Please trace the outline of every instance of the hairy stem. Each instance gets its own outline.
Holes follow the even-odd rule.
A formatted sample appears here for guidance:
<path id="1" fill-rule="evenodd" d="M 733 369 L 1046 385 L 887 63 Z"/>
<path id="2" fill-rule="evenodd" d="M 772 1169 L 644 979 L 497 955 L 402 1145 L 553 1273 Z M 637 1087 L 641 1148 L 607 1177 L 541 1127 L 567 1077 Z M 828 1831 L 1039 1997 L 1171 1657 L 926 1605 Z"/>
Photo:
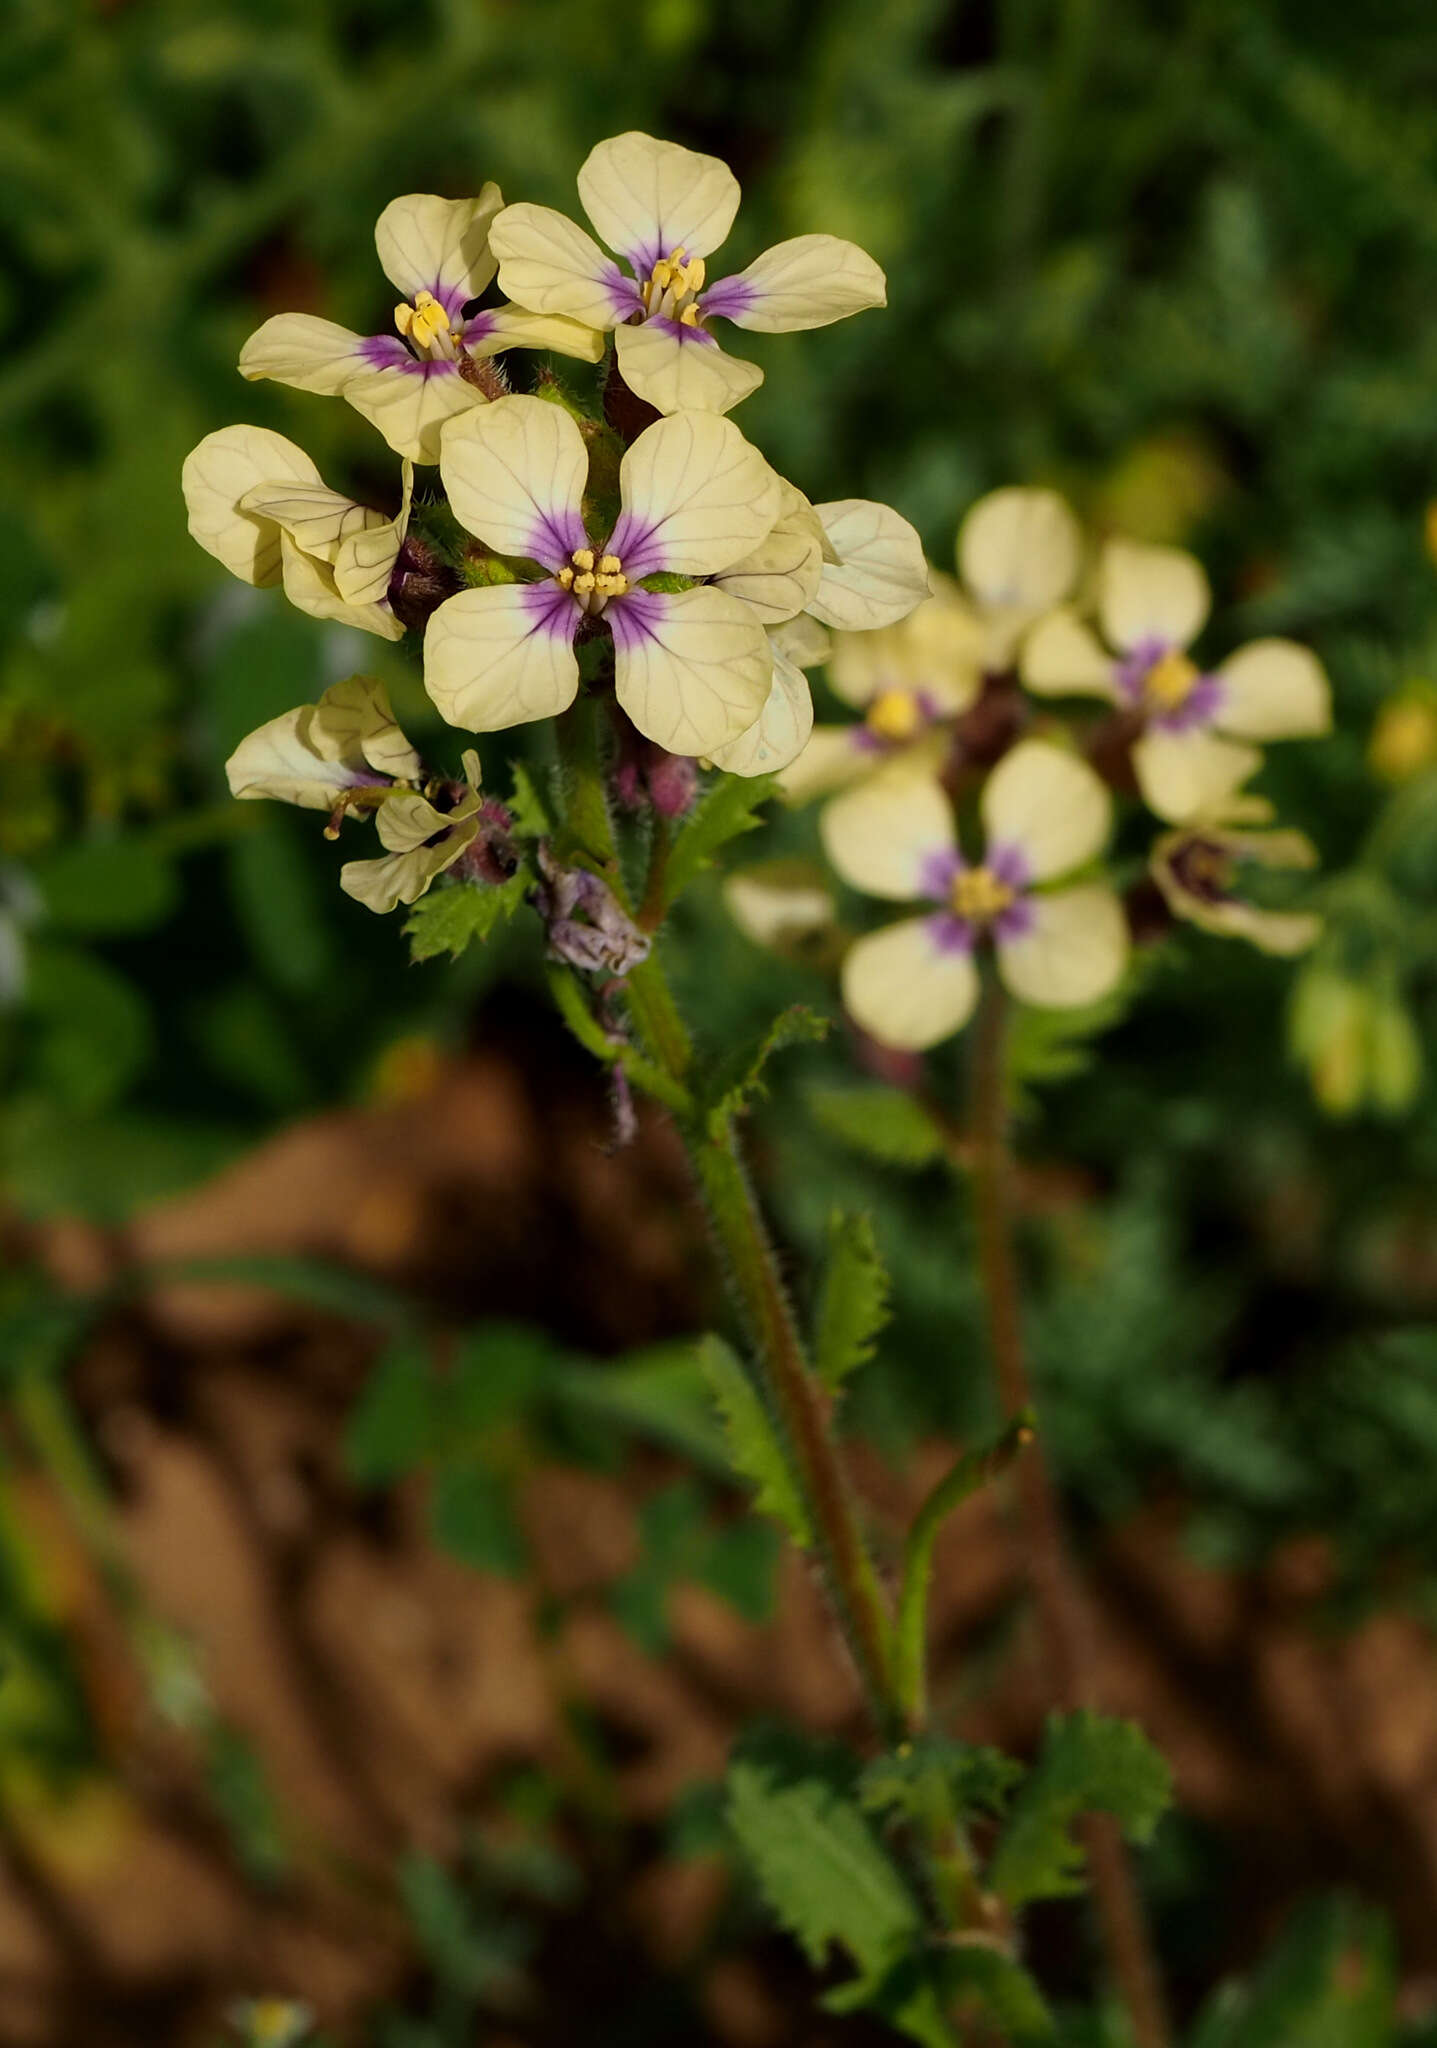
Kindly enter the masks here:
<path id="1" fill-rule="evenodd" d="M 1006 1000 L 999 985 L 990 982 L 979 1011 L 973 1078 L 974 1142 L 969 1160 L 974 1196 L 980 1270 L 993 1363 L 1005 1416 L 1016 1422 L 1033 1408 L 1023 1341 L 1013 1224 L 1012 1163 L 1006 1084 Z M 1058 1495 L 1039 1439 L 1014 1468 L 1031 1589 L 1055 1702 L 1066 1713 L 1093 1705 L 1094 1645 L 1089 1600 L 1071 1558 Z M 1110 1815 L 1092 1814 L 1084 1823 L 1097 1919 L 1112 1975 L 1128 2012 L 1137 2048 L 1169 2048 L 1171 2033 L 1144 1912 L 1120 1829 Z"/>

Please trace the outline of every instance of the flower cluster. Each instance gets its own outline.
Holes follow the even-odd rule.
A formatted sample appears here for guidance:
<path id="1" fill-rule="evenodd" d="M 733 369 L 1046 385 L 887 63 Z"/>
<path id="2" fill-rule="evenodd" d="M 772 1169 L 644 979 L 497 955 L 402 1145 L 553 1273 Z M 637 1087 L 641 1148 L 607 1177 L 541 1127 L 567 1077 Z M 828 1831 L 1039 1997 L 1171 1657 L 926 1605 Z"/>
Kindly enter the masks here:
<path id="1" fill-rule="evenodd" d="M 1271 807 L 1245 787 L 1263 764 L 1261 742 L 1324 733 L 1330 724 L 1329 686 L 1314 655 L 1289 639 L 1262 638 L 1206 668 L 1190 652 L 1208 618 L 1211 592 L 1199 563 L 1181 550 L 1110 539 L 1087 564 L 1079 523 L 1051 490 L 999 489 L 972 508 L 957 535 L 957 581 L 932 571 L 932 594 L 899 624 L 857 638 L 836 634 L 827 672 L 835 693 L 861 715 L 857 722 L 819 727 L 781 779 L 790 803 L 827 798 L 820 825 L 824 848 L 839 877 L 872 896 L 927 903 L 925 914 L 859 939 L 843 961 L 844 998 L 854 1019 L 882 1043 L 919 1051 L 961 1027 L 976 1000 L 975 950 L 991 944 L 999 976 L 1022 1001 L 1063 1008 L 1095 1002 L 1122 979 L 1130 927 L 1114 888 L 1094 877 L 1065 881 L 1098 857 L 1111 831 L 1112 792 L 1138 796 L 1166 827 L 1149 849 L 1149 890 L 1170 915 L 1285 955 L 1312 944 L 1320 922 L 1308 912 L 1267 909 L 1246 898 L 1243 879 L 1253 871 L 1310 867 L 1316 854 L 1299 832 L 1270 830 Z M 730 902 L 752 933 L 797 929 L 799 910 L 759 876 Z M 957 847 L 953 806 L 975 792 L 987 847 L 971 866 Z M 1099 697 L 1105 712 L 1074 730 L 1058 725 L 1048 699 Z M 809 915 L 825 899 L 803 881 Z"/>
<path id="2" fill-rule="evenodd" d="M 800 235 L 713 282 L 706 267 L 737 213 L 739 185 L 718 160 L 638 133 L 598 145 L 579 172 L 579 192 L 591 224 L 628 270 L 578 226 L 544 207 L 505 204 L 492 183 L 471 201 L 408 194 L 384 209 L 375 233 L 380 266 L 399 294 L 393 333 L 365 336 L 310 314 L 270 318 L 241 351 L 242 374 L 344 398 L 377 427 L 401 462 L 394 512 L 364 506 L 326 485 L 302 449 L 262 426 L 233 426 L 207 436 L 186 460 L 183 482 L 193 537 L 235 574 L 253 585 L 279 584 L 301 610 L 393 640 L 422 631 L 425 688 L 446 722 L 476 734 L 561 715 L 584 687 L 611 699 L 619 795 L 673 810 L 690 799 L 696 760 L 747 777 L 784 769 L 809 743 L 814 711 L 804 670 L 828 657 L 830 628 L 848 636 L 892 628 L 929 594 L 919 537 L 894 511 L 859 499 L 812 505 L 725 417 L 762 374 L 722 350 L 710 326 L 717 317 L 760 331 L 813 328 L 885 302 L 884 275 L 860 249 L 827 235 Z M 387 853 L 384 879 L 360 883 L 347 867 L 344 887 L 378 908 L 402 899 L 465 856 L 481 806 L 475 769 L 467 797 L 447 783 L 441 822 L 429 824 L 437 800 L 388 724 L 385 797 L 377 800 L 372 739 L 335 723 L 358 714 L 333 694 L 246 740 L 229 768 L 238 792 L 373 814 Z M 528 391 L 513 391 L 493 356 L 526 347 L 602 365 L 592 406 L 540 366 Z M 312 756 L 360 781 L 315 776 Z M 379 718 L 373 685 L 355 682 L 368 712 Z M 506 303 L 478 304 L 495 279 Z"/>

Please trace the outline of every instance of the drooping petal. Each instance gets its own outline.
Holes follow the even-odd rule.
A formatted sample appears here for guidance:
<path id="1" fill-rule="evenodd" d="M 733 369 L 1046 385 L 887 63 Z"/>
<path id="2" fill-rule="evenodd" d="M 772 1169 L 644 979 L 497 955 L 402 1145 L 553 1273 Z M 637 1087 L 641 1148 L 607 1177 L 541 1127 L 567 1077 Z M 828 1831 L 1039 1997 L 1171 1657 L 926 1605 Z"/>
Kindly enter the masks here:
<path id="1" fill-rule="evenodd" d="M 1043 740 L 1023 740 L 1001 759 L 985 783 L 980 805 L 990 855 L 997 846 L 1020 851 L 1028 877 L 1038 882 L 1062 875 L 1084 864 L 1101 850 L 1111 830 L 1111 802 L 1107 789 L 1092 768 L 1079 757 Z"/>
<path id="2" fill-rule="evenodd" d="M 621 560 L 630 582 L 663 570 L 696 577 L 718 573 L 751 554 L 771 529 L 780 507 L 780 480 L 732 423 L 714 413 L 687 413 L 654 423 L 625 453 L 620 466 L 621 513 L 608 546 Z"/>
<path id="3" fill-rule="evenodd" d="M 714 765 L 741 776 L 760 776 L 787 768 L 803 751 L 813 730 L 813 700 L 805 675 L 770 644 L 773 655 L 773 673 L 769 695 L 756 722 L 734 740 L 710 753 Z"/>
<path id="4" fill-rule="evenodd" d="M 557 572 L 586 541 L 580 507 L 589 463 L 576 422 L 563 407 L 531 396 L 517 395 L 497 400 L 456 420 L 443 435 L 440 459 L 441 477 L 454 515 L 467 530 L 499 554 L 530 558 Z"/>
<path id="5" fill-rule="evenodd" d="M 1219 936 L 1241 938 L 1268 953 L 1287 958 L 1310 947 L 1322 931 L 1322 918 L 1308 912 L 1267 910 L 1242 897 L 1236 864 L 1246 861 L 1268 867 L 1303 869 L 1316 865 L 1317 851 L 1300 832 L 1233 830 L 1203 823 L 1163 834 L 1153 845 L 1149 869 L 1173 914 Z"/>
<path id="6" fill-rule="evenodd" d="M 891 508 L 870 500 L 832 501 L 815 507 L 836 560 L 825 562 L 818 594 L 809 609 L 824 624 L 846 631 L 866 631 L 894 624 L 908 614 L 930 593 L 931 583 L 921 541 L 915 529 Z"/>
<path id="7" fill-rule="evenodd" d="M 892 1047 L 910 1051 L 925 1051 L 962 1028 L 975 1008 L 980 978 L 970 950 L 958 944 L 944 944 L 938 935 L 939 919 L 917 918 L 900 922 L 858 939 L 844 957 L 841 980 L 844 1004 L 853 1020 L 871 1036 Z"/>
<path id="8" fill-rule="evenodd" d="M 321 559 L 305 553 L 287 532 L 281 531 L 282 578 L 286 597 L 299 609 L 312 617 L 354 627 L 392 641 L 402 638 L 406 628 L 383 603 L 350 603 L 338 590 L 332 567 Z"/>
<path id="9" fill-rule="evenodd" d="M 503 209 L 490 228 L 490 245 L 499 262 L 499 283 L 505 297 L 532 313 L 564 316 L 605 331 L 643 309 L 637 286 L 585 231 L 553 209 L 521 202 Z"/>
<path id="10" fill-rule="evenodd" d="M 682 249 L 687 257 L 706 257 L 723 242 L 732 224 L 740 200 L 740 188 L 730 169 L 719 160 L 634 130 L 596 145 L 581 168 L 577 180 L 580 199 L 600 238 L 627 258 L 638 277 L 647 277 L 658 260 Z"/>
<path id="11" fill-rule="evenodd" d="M 825 851 L 838 874 L 853 887 L 868 894 L 892 900 L 912 900 L 927 893 L 927 878 L 935 859 L 954 853 L 955 840 L 954 818 L 949 800 L 935 776 L 901 760 L 888 764 L 859 785 L 834 798 L 823 811 L 820 828 Z"/>
<path id="12" fill-rule="evenodd" d="M 381 841 L 389 850 L 386 858 L 346 863 L 339 876 L 344 891 L 377 913 L 386 914 L 402 903 L 415 903 L 438 876 L 454 864 L 472 843 L 478 828 L 477 807 L 448 814 L 439 812 L 419 794 L 392 796 L 381 808 L 375 821 Z"/>
<path id="13" fill-rule="evenodd" d="M 1215 813 L 1261 765 L 1262 755 L 1257 748 L 1224 738 L 1200 726 L 1178 731 L 1150 726 L 1132 746 L 1131 761 L 1143 798 L 1156 814 L 1176 824 Z"/>
<path id="14" fill-rule="evenodd" d="M 832 637 L 826 628 L 805 612 L 772 628 L 769 632 L 775 644 L 795 666 L 805 669 L 820 665 L 830 658 L 833 645 Z"/>
<path id="15" fill-rule="evenodd" d="M 1080 551 L 1080 530 L 1064 499 L 1051 490 L 1013 487 L 990 492 L 972 507 L 960 527 L 957 543 L 957 563 L 963 580 L 980 603 L 992 610 L 1035 613 L 1047 610 L 1068 595 L 1077 577 Z"/>
<path id="16" fill-rule="evenodd" d="M 712 585 L 698 585 L 673 595 L 634 591 L 607 608 L 615 646 L 615 685 L 618 702 L 641 733 L 672 753 L 713 758 L 716 752 L 748 730 L 763 711 L 773 682 L 773 658 L 768 639 L 746 606 Z"/>
<path id="17" fill-rule="evenodd" d="M 594 363 L 602 359 L 606 341 L 601 331 L 580 321 L 562 316 L 530 312 L 514 305 L 483 310 L 471 316 L 464 324 L 463 349 L 470 355 L 486 359 L 515 346 L 543 350 Z"/>
<path id="18" fill-rule="evenodd" d="M 366 366 L 365 338 L 334 322 L 306 314 L 280 314 L 269 319 L 243 344 L 238 365 L 241 375 L 251 381 L 270 379 L 301 390 L 329 395 L 341 394 L 349 380 Z"/>
<path id="19" fill-rule="evenodd" d="M 763 372 L 757 366 L 728 354 L 706 330 L 657 316 L 635 326 L 620 326 L 614 334 L 619 373 L 634 394 L 666 415 L 682 411 L 726 413 L 763 383 Z"/>
<path id="20" fill-rule="evenodd" d="M 394 720 L 383 682 L 357 675 L 329 688 L 316 705 L 305 705 L 277 717 L 246 737 L 225 764 L 231 794 L 242 799 L 270 798 L 309 808 L 332 811 L 349 790 L 374 787 L 390 780 L 416 781 L 422 770 L 419 759 Z"/>
<path id="21" fill-rule="evenodd" d="M 416 360 L 400 350 L 403 360 L 386 367 L 362 371 L 349 379 L 342 393 L 349 403 L 377 428 L 393 451 L 405 459 L 431 466 L 439 460 L 441 429 L 450 418 L 486 404 L 485 394 L 464 379 L 457 359 Z"/>
<path id="22" fill-rule="evenodd" d="M 463 591 L 440 606 L 427 623 L 424 648 L 425 688 L 444 718 L 453 725 L 480 733 L 559 714 L 574 700 L 580 678 L 572 641 L 581 616 L 577 602 L 554 582 L 489 586 Z"/>
<path id="23" fill-rule="evenodd" d="M 1130 948 L 1129 930 L 1120 899 L 1109 886 L 1086 883 L 1069 889 L 1023 897 L 1021 929 L 1009 937 L 1000 930 L 996 940 L 999 972 L 1006 986 L 1019 1000 L 1042 1007 L 1067 1008 L 1092 1003 L 1111 991 L 1122 977 Z"/>
<path id="24" fill-rule="evenodd" d="M 1287 639 L 1267 637 L 1243 647 L 1221 664 L 1216 672 L 1224 693 L 1214 719 L 1221 730 L 1238 738 L 1259 741 L 1319 735 L 1331 730 L 1331 692 L 1323 667 L 1309 649 Z"/>
<path id="25" fill-rule="evenodd" d="M 490 250 L 489 231 L 504 202 L 498 185 L 488 181 L 476 199 L 452 200 L 429 194 L 408 194 L 395 199 L 381 213 L 374 232 L 378 258 L 387 278 L 406 299 L 413 300 L 420 291 L 429 291 L 451 317 L 484 291 L 495 275 L 497 260 Z"/>
<path id="26" fill-rule="evenodd" d="M 1197 637 L 1208 616 L 1212 599 L 1206 574 L 1194 557 L 1177 548 L 1114 540 L 1106 543 L 1099 561 L 1099 619 L 1104 634 L 1112 645 L 1126 652 L 1145 643 L 1184 649 Z"/>
<path id="27" fill-rule="evenodd" d="M 252 584 L 266 587 L 281 580 L 280 528 L 269 518 L 240 510 L 240 500 L 258 484 L 269 482 L 324 488 L 317 467 L 301 449 L 281 435 L 264 428 L 236 424 L 207 435 L 186 458 L 182 472 L 182 488 L 188 512 L 188 529 L 193 538 L 235 575 Z"/>
<path id="28" fill-rule="evenodd" d="M 408 529 L 413 493 L 413 465 L 406 460 L 401 466 L 402 491 L 400 508 L 391 520 L 351 533 L 341 542 L 334 559 L 335 583 L 341 597 L 351 603 L 378 603 L 385 599 L 400 549 Z"/>
<path id="29" fill-rule="evenodd" d="M 823 564 L 823 532 L 812 506 L 794 487 L 781 478 L 780 514 L 758 547 L 713 579 L 723 588 L 750 605 L 765 626 L 784 624 L 803 612 L 817 593 Z"/>
<path id="30" fill-rule="evenodd" d="M 951 579 L 935 575 L 933 594 L 896 625 L 870 632 L 842 633 L 836 637 L 829 666 L 829 683 L 845 701 L 862 708 L 888 690 L 902 690 L 930 716 L 959 714 L 973 703 L 981 688 L 985 638 L 981 621 Z"/>
<path id="31" fill-rule="evenodd" d="M 240 510 L 271 521 L 286 530 L 304 552 L 333 564 L 343 541 L 366 529 L 386 524 L 383 514 L 323 485 L 267 481 L 248 490 L 240 502 Z"/>
<path id="32" fill-rule="evenodd" d="M 352 759 L 356 751 L 375 773 L 402 781 L 417 781 L 423 769 L 419 758 L 395 720 L 385 683 L 377 678 L 357 674 L 332 685 L 319 699 L 309 731 L 310 741 L 324 758 Z"/>
<path id="33" fill-rule="evenodd" d="M 862 743 L 866 736 L 863 726 L 816 725 L 800 755 L 781 773 L 779 792 L 785 802 L 796 807 L 833 793 L 874 772 L 881 759 Z"/>
<path id="34" fill-rule="evenodd" d="M 1118 697 L 1114 660 L 1091 629 L 1068 607 L 1059 608 L 1035 624 L 1023 641 L 1019 653 L 1019 672 L 1024 686 L 1036 695 L 1086 694 L 1114 700 Z"/>
<path id="35" fill-rule="evenodd" d="M 764 332 L 800 331 L 820 327 L 861 311 L 886 304 L 886 278 L 877 263 L 855 244 L 824 234 L 807 234 L 776 244 L 738 274 L 715 281 L 701 296 L 704 317 L 724 316 L 743 328 Z"/>

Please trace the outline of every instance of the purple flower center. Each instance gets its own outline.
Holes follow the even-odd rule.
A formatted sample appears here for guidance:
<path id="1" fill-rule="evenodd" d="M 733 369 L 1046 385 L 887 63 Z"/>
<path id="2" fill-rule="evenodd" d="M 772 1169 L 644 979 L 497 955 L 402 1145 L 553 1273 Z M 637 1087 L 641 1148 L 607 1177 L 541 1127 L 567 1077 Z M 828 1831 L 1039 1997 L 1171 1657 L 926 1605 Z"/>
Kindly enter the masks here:
<path id="1" fill-rule="evenodd" d="M 1158 729 L 1173 732 L 1188 731 L 1211 724 L 1220 706 L 1224 690 L 1218 677 L 1202 672 L 1181 648 L 1153 636 L 1137 643 L 1115 667 L 1114 679 L 1121 700 Z"/>

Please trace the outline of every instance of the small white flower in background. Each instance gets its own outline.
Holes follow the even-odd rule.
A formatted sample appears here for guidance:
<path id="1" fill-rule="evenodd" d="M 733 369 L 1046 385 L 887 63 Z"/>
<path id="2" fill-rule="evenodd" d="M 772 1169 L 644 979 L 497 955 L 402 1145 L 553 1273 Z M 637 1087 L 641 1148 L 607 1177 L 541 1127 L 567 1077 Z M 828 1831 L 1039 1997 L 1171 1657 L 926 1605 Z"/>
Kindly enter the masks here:
<path id="1" fill-rule="evenodd" d="M 1187 654 L 1210 614 L 1210 589 L 1200 563 L 1182 550 L 1114 540 L 1104 547 L 1098 566 L 1098 620 L 1103 640 L 1069 608 L 1061 608 L 1034 627 L 1021 651 L 1022 681 L 1037 695 L 1090 694 L 1103 697 L 1138 720 L 1142 728 L 1131 749 L 1132 764 L 1143 798 L 1158 815 L 1177 824 L 1212 814 L 1257 771 L 1263 757 L 1256 742 L 1319 735 L 1331 729 L 1330 693 L 1322 667 L 1309 650 L 1285 638 L 1255 640 L 1206 673 Z"/>
<path id="2" fill-rule="evenodd" d="M 437 462 L 440 429 L 446 418 L 485 402 L 489 394 L 464 375 L 469 364 L 515 346 L 548 350 L 597 362 L 603 345 L 587 326 L 510 307 L 464 313 L 488 286 L 498 270 L 489 231 L 504 202 L 498 186 L 489 182 L 477 199 L 456 201 L 425 194 L 408 194 L 389 203 L 376 224 L 375 241 L 381 267 L 403 299 L 394 312 L 395 332 L 363 337 L 331 321 L 308 314 L 281 314 L 268 319 L 245 344 L 239 360 L 240 373 L 250 380 L 271 379 L 305 391 L 342 396 L 375 425 L 395 452 L 415 462 Z"/>
<path id="3" fill-rule="evenodd" d="M 842 974 L 843 1001 L 857 1024 L 877 1040 L 901 1050 L 922 1051 L 963 1027 L 981 989 L 975 950 L 991 940 L 1000 978 L 1018 1000 L 1044 1007 L 1073 1007 L 1096 1001 L 1120 981 L 1130 945 L 1121 901 L 1107 883 L 1083 881 L 1056 888 L 1044 887 L 1095 859 L 1110 834 L 1111 806 L 1107 790 L 1086 763 L 1045 741 L 1027 740 L 1012 749 L 988 777 L 979 803 L 986 843 L 978 862 L 969 864 L 958 846 L 952 805 L 937 780 L 902 760 L 832 800 L 821 818 L 824 846 L 837 873 L 857 889 L 889 900 L 927 902 L 923 914 L 861 937 L 845 955 Z"/>
<path id="4" fill-rule="evenodd" d="M 1077 580 L 1083 546 L 1077 521 L 1061 495 L 1043 488 L 1004 487 L 977 500 L 963 520 L 957 536 L 956 555 L 959 574 L 981 638 L 980 664 L 985 674 L 999 674 L 1012 667 L 1024 635 L 1037 620 L 1070 595 Z"/>
<path id="5" fill-rule="evenodd" d="M 327 487 L 310 457 L 283 436 L 264 428 L 238 424 L 207 435 L 184 461 L 182 483 L 192 537 L 236 576 L 259 588 L 281 583 L 289 600 L 310 616 L 351 625 L 393 641 L 406 630 L 389 606 L 387 593 L 410 517 L 413 471 L 408 461 L 402 465 L 400 508 L 391 517 Z"/>
<path id="6" fill-rule="evenodd" d="M 1230 818 L 1197 822 L 1168 832 L 1155 841 L 1150 854 L 1150 871 L 1173 915 L 1217 935 L 1245 939 L 1262 951 L 1279 956 L 1292 956 L 1309 948 L 1322 932 L 1322 919 L 1314 913 L 1268 909 L 1247 900 L 1241 892 L 1244 868 L 1304 870 L 1317 866 L 1317 851 L 1305 835 L 1294 830 L 1272 830 Z M 1265 804 L 1249 807 L 1258 821 L 1270 814 Z"/>
<path id="7" fill-rule="evenodd" d="M 465 590 L 441 605 L 429 621 L 425 642 L 425 686 L 446 720 L 480 732 L 556 715 L 573 703 L 580 679 L 574 638 L 601 615 L 613 634 L 616 698 L 640 733 L 672 753 L 712 757 L 754 725 L 770 704 L 776 658 L 758 611 L 713 580 L 667 591 L 646 587 L 653 577 L 718 578 L 753 556 L 776 522 L 783 498 L 779 478 L 729 421 L 705 412 L 663 419 L 641 434 L 621 459 L 619 518 L 608 535 L 590 535 L 582 511 L 589 461 L 579 428 L 564 409 L 541 399 L 515 395 L 454 421 L 445 431 L 440 469 L 452 509 L 463 527 L 497 553 L 538 563 L 545 573 L 535 580 Z"/>
<path id="8" fill-rule="evenodd" d="M 886 282 L 879 266 L 854 244 L 817 233 L 779 243 L 735 275 L 708 282 L 706 261 L 728 234 L 739 205 L 740 186 L 722 161 L 634 131 L 596 145 L 578 175 L 579 197 L 602 242 L 625 259 L 631 276 L 581 228 L 553 209 L 525 203 L 504 208 L 489 231 L 502 289 L 517 304 L 614 333 L 618 371 L 632 392 L 664 414 L 690 410 L 725 413 L 762 382 L 761 369 L 724 353 L 708 326 L 716 316 L 757 332 L 812 329 L 886 302 Z"/>

